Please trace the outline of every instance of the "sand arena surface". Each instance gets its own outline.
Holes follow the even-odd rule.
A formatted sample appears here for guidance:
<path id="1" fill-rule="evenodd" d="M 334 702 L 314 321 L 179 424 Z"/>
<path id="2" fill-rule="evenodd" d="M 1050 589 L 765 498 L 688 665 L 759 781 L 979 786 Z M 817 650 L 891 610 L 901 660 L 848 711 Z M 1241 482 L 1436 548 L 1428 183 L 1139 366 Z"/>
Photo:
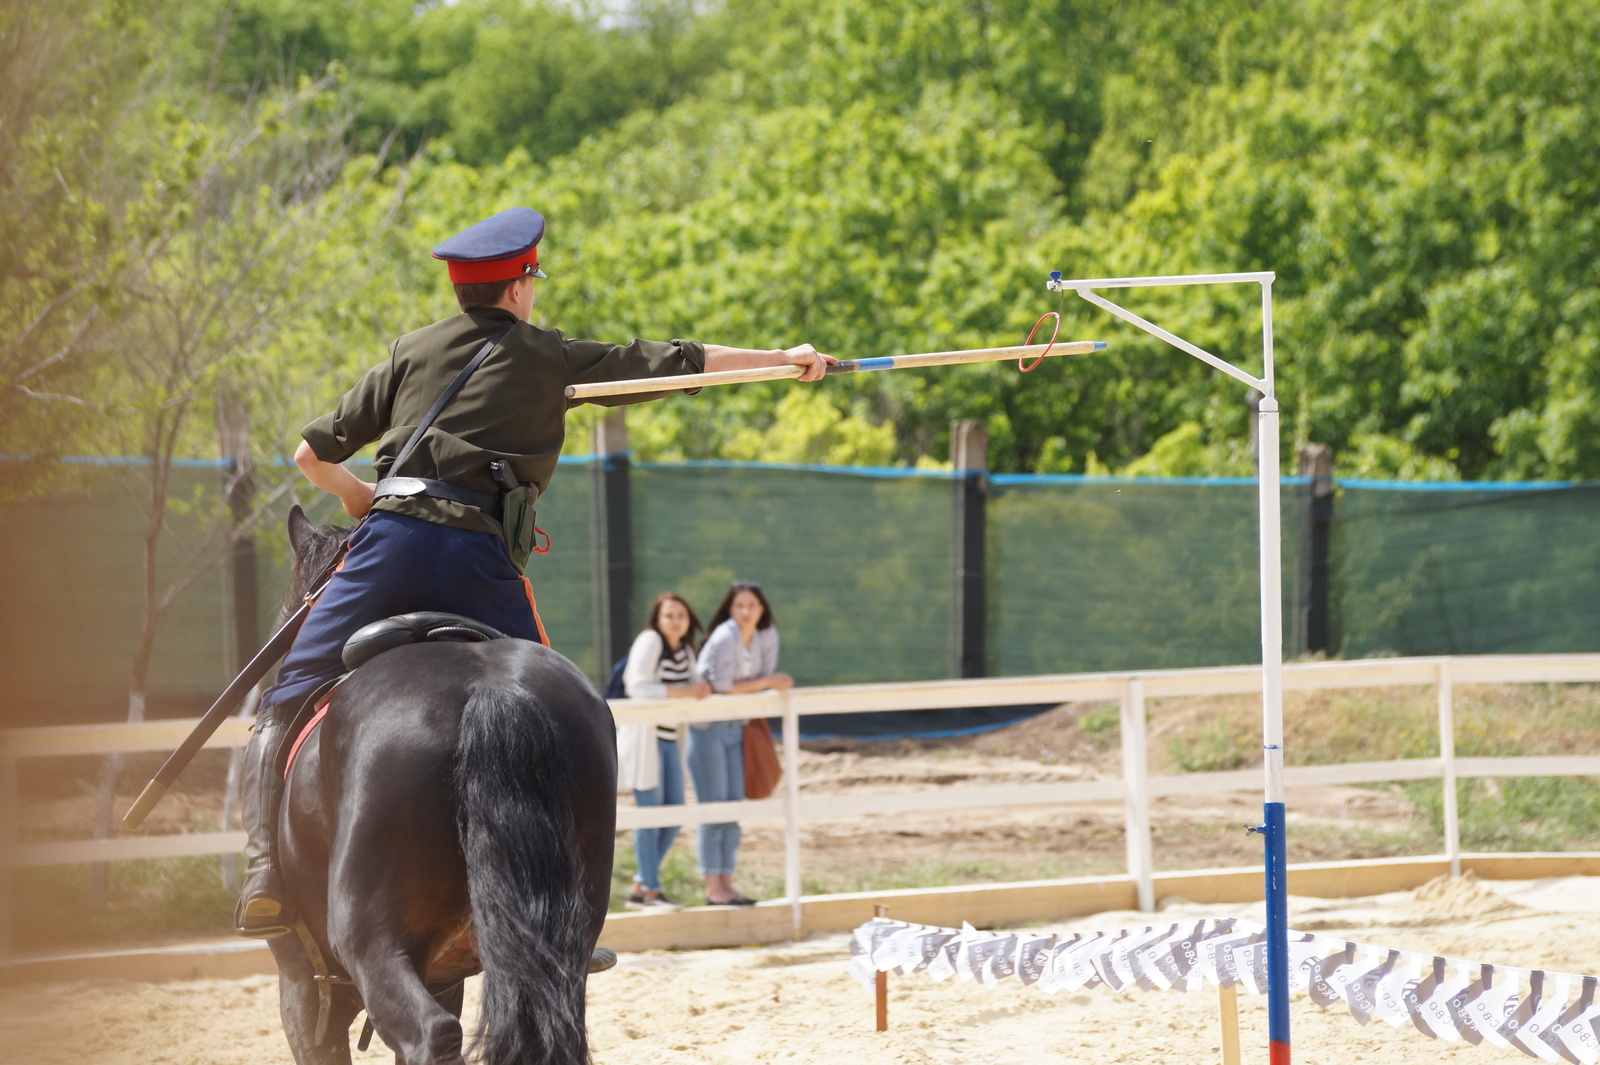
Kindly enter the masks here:
<path id="1" fill-rule="evenodd" d="M 1103 987 L 1055 997 L 1007 980 L 990 989 L 977 983 L 935 982 L 925 976 L 890 977 L 890 1031 L 872 1032 L 872 998 L 847 974 L 848 938 L 840 933 L 778 947 L 624 955 L 619 967 L 590 981 L 589 1018 L 596 1065 L 781 1062 L 827 1065 L 855 1062 L 1015 1065 L 1047 1063 L 1218 1062 L 1217 1001 L 1214 992 L 1112 992 Z M 0 989 L 0 1046 L 5 1060 L 40 1065 L 269 1065 L 292 1060 L 278 1026 L 275 977 L 165 983 L 83 983 Z M 1402 949 L 1575 973 L 1600 973 L 1600 878 L 1488 883 L 1468 878 L 1393 895 L 1351 900 L 1292 899 L 1291 927 Z M 1409 1026 L 1397 1030 L 1377 1019 L 1363 1029 L 1342 1010 L 1321 1011 L 1302 993 L 1292 1004 L 1295 1061 L 1313 1063 L 1409 1063 L 1530 1060 L 1520 1053 L 1426 1039 Z M 1265 999 L 1239 995 L 1245 1061 L 1265 1061 Z M 1200 906 L 1173 899 L 1163 901 L 1163 917 L 1239 915 L 1261 921 L 1261 907 Z M 1116 928 L 1148 921 L 1142 914 L 1107 913 L 1050 927 Z M 378 1040 L 357 1062 L 393 1060 Z M 476 981 L 469 985 L 468 1012 L 474 1010 Z"/>

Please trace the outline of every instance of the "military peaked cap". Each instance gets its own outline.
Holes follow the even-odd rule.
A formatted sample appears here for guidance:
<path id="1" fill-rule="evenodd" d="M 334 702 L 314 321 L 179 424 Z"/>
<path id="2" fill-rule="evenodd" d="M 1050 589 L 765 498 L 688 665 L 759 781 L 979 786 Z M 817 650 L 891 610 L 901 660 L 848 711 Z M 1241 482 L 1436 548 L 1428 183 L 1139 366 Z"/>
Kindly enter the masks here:
<path id="1" fill-rule="evenodd" d="M 433 257 L 447 261 L 451 281 L 455 284 L 475 284 L 514 279 L 524 275 L 542 279 L 546 277 L 538 265 L 537 245 L 545 233 L 545 220 L 541 214 L 527 207 L 513 207 L 498 213 L 470 227 L 436 246 L 432 252 Z"/>

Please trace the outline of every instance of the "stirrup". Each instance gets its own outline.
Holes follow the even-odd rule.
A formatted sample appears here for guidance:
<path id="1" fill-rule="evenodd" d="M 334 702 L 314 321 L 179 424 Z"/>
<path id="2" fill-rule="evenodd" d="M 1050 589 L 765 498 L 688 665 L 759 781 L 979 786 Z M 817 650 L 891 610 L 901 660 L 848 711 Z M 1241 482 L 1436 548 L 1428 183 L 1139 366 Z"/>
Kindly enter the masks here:
<path id="1" fill-rule="evenodd" d="M 261 891 L 251 895 L 242 895 L 236 907 L 234 921 L 236 934 L 246 938 L 273 939 L 287 934 L 292 931 L 293 916 L 288 911 L 288 906 L 279 895 L 270 891 Z"/>

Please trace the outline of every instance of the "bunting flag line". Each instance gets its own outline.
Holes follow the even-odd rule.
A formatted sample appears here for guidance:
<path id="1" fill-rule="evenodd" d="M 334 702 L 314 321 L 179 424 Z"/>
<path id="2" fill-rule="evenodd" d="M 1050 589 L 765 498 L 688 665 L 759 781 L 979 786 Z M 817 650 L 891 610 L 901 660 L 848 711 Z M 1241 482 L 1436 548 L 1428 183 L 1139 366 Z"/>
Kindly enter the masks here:
<path id="1" fill-rule="evenodd" d="M 1319 1008 L 1343 1007 L 1362 1026 L 1377 1018 L 1398 1029 L 1409 1024 L 1426 1037 L 1515 1050 L 1547 1062 L 1594 1065 L 1600 1058 L 1600 978 L 1426 955 L 1312 934 L 1289 931 L 1290 991 L 1306 993 Z M 1053 934 L 1036 930 L 981 932 L 965 922 L 959 930 L 879 918 L 859 926 L 852 934 L 850 972 L 871 991 L 877 972 L 924 973 L 935 980 L 976 980 L 989 988 L 1011 977 L 1051 995 L 1104 985 L 1115 992 L 1238 987 L 1255 996 L 1267 993 L 1265 927 L 1234 918 L 1202 919 L 1113 930 Z"/>

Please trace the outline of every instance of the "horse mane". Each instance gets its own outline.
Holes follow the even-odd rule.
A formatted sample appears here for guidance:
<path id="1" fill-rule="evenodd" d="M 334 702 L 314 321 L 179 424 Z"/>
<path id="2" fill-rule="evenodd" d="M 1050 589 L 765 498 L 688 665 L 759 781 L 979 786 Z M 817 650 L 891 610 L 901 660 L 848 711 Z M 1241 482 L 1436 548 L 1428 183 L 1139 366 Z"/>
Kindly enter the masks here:
<path id="1" fill-rule="evenodd" d="M 292 534 L 293 559 L 284 597 L 280 607 L 280 620 L 286 620 L 300 605 L 310 588 L 310 584 L 326 567 L 338 549 L 354 531 L 355 526 L 334 524 L 314 525 L 307 523 L 299 540 Z"/>

